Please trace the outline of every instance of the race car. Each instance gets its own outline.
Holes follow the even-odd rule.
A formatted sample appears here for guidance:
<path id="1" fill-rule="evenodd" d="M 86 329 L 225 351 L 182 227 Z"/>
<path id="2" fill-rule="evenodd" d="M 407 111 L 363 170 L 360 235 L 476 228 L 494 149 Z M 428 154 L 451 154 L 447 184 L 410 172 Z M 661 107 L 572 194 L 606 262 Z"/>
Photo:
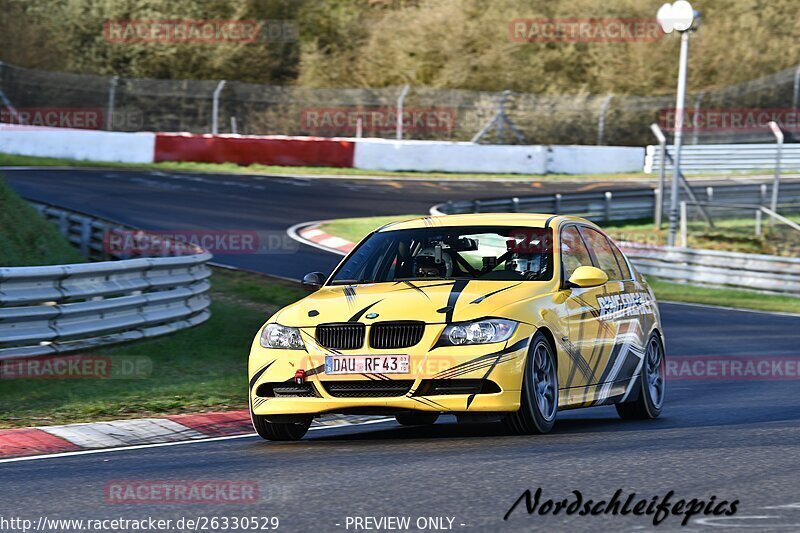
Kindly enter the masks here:
<path id="1" fill-rule="evenodd" d="M 624 419 L 651 419 L 660 416 L 665 396 L 665 348 L 658 307 L 652 289 L 610 238 L 597 225 L 578 217 L 515 213 L 455 215 L 419 218 L 385 225 L 361 240 L 329 276 L 316 272 L 306 275 L 302 284 L 314 293 L 272 315 L 253 339 L 249 360 L 249 402 L 253 424 L 259 436 L 271 440 L 297 440 L 305 435 L 314 417 L 332 413 L 394 416 L 401 425 L 432 425 L 441 414 L 454 414 L 459 421 L 501 420 L 516 434 L 549 433 L 559 410 L 613 404 Z"/>

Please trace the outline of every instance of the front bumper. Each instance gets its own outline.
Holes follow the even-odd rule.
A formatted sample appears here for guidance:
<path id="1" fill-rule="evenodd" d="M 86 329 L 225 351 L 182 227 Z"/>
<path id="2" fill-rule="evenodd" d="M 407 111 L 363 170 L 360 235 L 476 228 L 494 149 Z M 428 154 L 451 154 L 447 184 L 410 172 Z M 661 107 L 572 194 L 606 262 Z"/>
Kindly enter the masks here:
<path id="1" fill-rule="evenodd" d="M 471 346 L 424 348 L 434 345 L 442 328 L 427 327 L 430 331 L 416 347 L 403 350 L 380 350 L 370 349 L 343 351 L 343 355 L 386 355 L 402 353 L 410 355 L 410 371 L 406 374 L 383 374 L 325 375 L 325 357 L 332 354 L 318 347 L 307 345 L 308 351 L 267 349 L 260 346 L 257 336 L 252 345 L 249 362 L 249 391 L 251 408 L 256 415 L 288 415 L 332 413 L 387 413 L 407 411 L 446 412 L 511 412 L 519 409 L 521 385 L 529 339 L 535 331 L 534 327 L 520 324 L 512 338 L 506 342 Z M 301 394 L 285 396 L 295 388 L 293 379 L 299 369 L 305 372 L 306 380 Z"/>

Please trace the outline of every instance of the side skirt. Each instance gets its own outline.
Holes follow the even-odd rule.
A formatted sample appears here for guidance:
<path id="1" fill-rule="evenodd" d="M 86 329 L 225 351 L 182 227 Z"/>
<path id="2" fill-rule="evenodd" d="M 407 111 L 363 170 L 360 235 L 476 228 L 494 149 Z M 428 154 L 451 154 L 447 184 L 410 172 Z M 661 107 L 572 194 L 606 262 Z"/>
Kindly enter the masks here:
<path id="1" fill-rule="evenodd" d="M 639 392 L 639 373 L 628 379 L 612 382 L 609 388 L 606 383 L 602 383 L 584 387 L 576 387 L 559 390 L 559 410 L 564 410 L 587 407 L 613 404 L 635 399 Z"/>

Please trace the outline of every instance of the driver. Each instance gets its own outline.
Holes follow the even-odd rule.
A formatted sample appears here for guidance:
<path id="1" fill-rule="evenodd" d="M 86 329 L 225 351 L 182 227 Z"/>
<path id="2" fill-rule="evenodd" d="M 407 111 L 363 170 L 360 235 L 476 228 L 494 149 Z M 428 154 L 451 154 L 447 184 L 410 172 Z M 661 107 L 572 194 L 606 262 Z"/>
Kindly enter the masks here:
<path id="1" fill-rule="evenodd" d="M 448 278 L 452 277 L 453 271 L 453 261 L 448 251 L 443 250 L 441 245 L 436 245 L 438 246 L 425 248 L 420 251 L 414 259 L 413 268 L 414 276 L 420 278 L 430 277 L 431 278 Z"/>

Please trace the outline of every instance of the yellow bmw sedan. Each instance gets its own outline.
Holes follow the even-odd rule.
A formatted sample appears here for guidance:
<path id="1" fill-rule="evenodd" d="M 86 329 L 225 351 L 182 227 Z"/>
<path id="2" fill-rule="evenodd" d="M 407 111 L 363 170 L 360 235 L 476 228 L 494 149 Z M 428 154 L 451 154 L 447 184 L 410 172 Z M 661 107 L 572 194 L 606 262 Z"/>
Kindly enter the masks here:
<path id="1" fill-rule="evenodd" d="M 318 272 L 307 274 L 302 283 L 313 293 L 273 315 L 255 336 L 249 358 L 249 402 L 254 427 L 261 437 L 272 440 L 302 439 L 314 417 L 327 413 L 387 415 L 404 425 L 434 424 L 440 414 L 455 414 L 459 421 L 502 420 L 513 433 L 526 434 L 550 432 L 559 410 L 613 404 L 622 418 L 651 419 L 660 415 L 665 397 L 665 349 L 658 308 L 652 290 L 614 243 L 595 224 L 577 217 L 530 214 L 473 214 L 422 218 L 385 225 L 364 238 L 329 276 Z"/>

